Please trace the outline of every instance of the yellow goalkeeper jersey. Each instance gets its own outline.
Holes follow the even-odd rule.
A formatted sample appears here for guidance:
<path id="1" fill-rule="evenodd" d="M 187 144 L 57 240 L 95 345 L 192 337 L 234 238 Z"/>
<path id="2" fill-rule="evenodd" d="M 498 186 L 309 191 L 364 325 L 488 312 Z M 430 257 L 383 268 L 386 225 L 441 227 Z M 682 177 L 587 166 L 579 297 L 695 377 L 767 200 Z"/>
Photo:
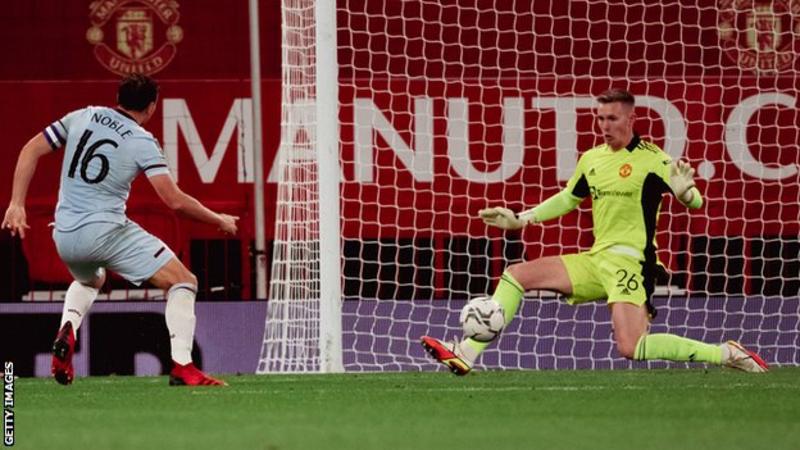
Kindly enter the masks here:
<path id="1" fill-rule="evenodd" d="M 592 197 L 592 209 L 594 244 L 590 252 L 602 251 L 614 246 L 631 255 L 655 262 L 655 234 L 660 206 L 663 193 L 672 191 L 669 186 L 671 157 L 656 145 L 635 135 L 626 148 L 614 151 L 606 144 L 595 147 L 584 153 L 579 160 L 575 172 L 568 182 L 566 191 L 579 198 Z"/>

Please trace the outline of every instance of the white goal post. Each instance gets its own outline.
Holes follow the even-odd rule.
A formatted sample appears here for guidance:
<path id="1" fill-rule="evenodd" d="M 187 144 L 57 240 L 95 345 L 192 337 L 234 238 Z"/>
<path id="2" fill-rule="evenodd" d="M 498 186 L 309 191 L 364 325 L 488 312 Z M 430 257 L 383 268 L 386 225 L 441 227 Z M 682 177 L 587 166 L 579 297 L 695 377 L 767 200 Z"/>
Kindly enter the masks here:
<path id="1" fill-rule="evenodd" d="M 342 362 L 340 225 L 339 216 L 339 178 L 338 85 L 337 81 L 335 1 L 285 0 L 282 7 L 283 23 L 282 70 L 283 84 L 281 139 L 278 162 L 278 195 L 272 267 L 264 342 L 257 372 L 343 372 Z"/>
<path id="2" fill-rule="evenodd" d="M 517 261 L 589 249 L 592 241 L 588 200 L 579 211 L 520 233 L 502 233 L 475 220 L 477 209 L 502 204 L 516 210 L 531 207 L 562 189 L 581 152 L 599 142 L 592 116 L 595 95 L 613 87 L 629 89 L 637 97 L 637 132 L 695 167 L 706 204 L 694 212 L 665 197 L 656 238 L 664 270 L 652 301 L 659 310 L 652 332 L 670 332 L 714 343 L 733 338 L 760 352 L 772 365 L 800 365 L 800 162 L 796 151 L 800 134 L 800 59 L 794 49 L 800 42 L 800 16 L 790 0 L 766 2 L 719 0 L 700 4 L 687 0 L 656 2 L 425 0 L 283 0 L 283 104 L 277 213 L 264 344 L 258 372 L 439 370 L 417 343 L 421 334 L 450 339 L 459 333 L 458 312 L 468 298 L 490 294 L 504 266 Z M 603 303 L 572 307 L 550 293 L 530 292 L 515 320 L 478 362 L 479 367 L 535 369 L 661 367 L 663 362 L 632 363 L 618 357 L 614 348 L 608 311 Z"/>

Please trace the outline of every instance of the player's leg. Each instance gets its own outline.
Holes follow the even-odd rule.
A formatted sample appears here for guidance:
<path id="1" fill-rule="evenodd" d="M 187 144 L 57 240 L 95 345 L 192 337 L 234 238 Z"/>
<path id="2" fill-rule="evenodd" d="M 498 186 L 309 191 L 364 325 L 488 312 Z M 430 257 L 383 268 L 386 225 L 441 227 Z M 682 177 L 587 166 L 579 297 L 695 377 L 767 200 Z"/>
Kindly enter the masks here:
<path id="1" fill-rule="evenodd" d="M 609 297 L 615 342 L 618 352 L 625 358 L 639 360 L 663 360 L 687 362 L 702 362 L 714 364 L 724 364 L 734 368 L 751 372 L 763 372 L 768 368 L 761 358 L 732 341 L 718 345 L 703 342 L 667 333 L 648 334 L 650 319 L 645 303 L 652 294 L 653 280 L 649 279 L 650 274 L 639 261 L 627 256 L 605 254 L 600 257 L 604 260 L 602 266 L 609 281 L 606 287 Z"/>
<path id="2" fill-rule="evenodd" d="M 53 343 L 52 352 L 51 372 L 58 383 L 67 385 L 72 383 L 74 376 L 74 369 L 72 363 L 78 330 L 83 320 L 97 297 L 99 290 L 105 282 L 105 271 L 98 262 L 92 260 L 92 251 L 98 236 L 103 234 L 95 227 L 90 226 L 67 233 L 54 231 L 53 237 L 60 256 L 74 278 L 66 292 L 59 330 Z"/>
<path id="3" fill-rule="evenodd" d="M 191 356 L 194 338 L 196 320 L 194 311 L 197 286 L 197 279 L 177 258 L 173 257 L 150 278 L 150 283 L 167 291 L 167 304 L 165 310 L 165 317 L 170 336 L 171 354 L 174 365 L 170 373 L 170 385 L 226 385 L 226 383 L 205 374 L 194 365 Z"/>
<path id="4" fill-rule="evenodd" d="M 58 254 L 74 278 L 66 293 L 60 327 L 65 326 L 69 322 L 76 333 L 83 319 L 93 303 L 105 281 L 106 275 L 102 259 L 98 258 L 96 250 L 101 247 L 108 236 L 113 233 L 113 228 L 107 224 L 93 223 L 72 231 L 67 232 L 53 231 L 53 238 Z"/>
<path id="5" fill-rule="evenodd" d="M 165 317 L 170 336 L 171 354 L 174 365 L 170 374 L 170 385 L 226 385 L 223 381 L 218 380 L 203 373 L 193 364 L 191 353 L 193 345 L 196 320 L 194 311 L 197 286 L 197 279 L 178 259 L 173 257 L 170 261 L 156 272 L 149 280 L 151 284 L 167 291 L 167 303 L 165 311 Z"/>
<path id="6" fill-rule="evenodd" d="M 710 344 L 672 334 L 663 333 L 651 334 L 647 333 L 647 325 L 643 325 L 648 321 L 645 307 L 623 302 L 613 302 L 611 306 L 615 340 L 619 353 L 626 358 L 638 360 L 664 360 L 684 362 L 703 362 L 718 365 L 722 364 L 735 369 L 756 373 L 768 371 L 768 365 L 756 354 L 746 349 L 737 342 L 731 341 L 720 344 Z"/>
<path id="7" fill-rule="evenodd" d="M 702 362 L 724 366 L 747 372 L 759 373 L 768 371 L 768 365 L 756 353 L 746 349 L 736 341 L 730 341 L 720 344 L 710 344 L 700 341 L 672 334 L 663 333 L 651 334 L 645 332 L 636 339 L 636 344 L 632 346 L 635 334 L 634 329 L 639 329 L 632 323 L 627 321 L 624 310 L 632 308 L 645 309 L 626 303 L 615 303 L 613 306 L 612 319 L 615 325 L 615 337 L 619 333 L 620 338 L 617 338 L 617 348 L 624 357 L 637 360 L 664 360 L 684 362 Z"/>
<path id="8" fill-rule="evenodd" d="M 675 335 L 662 333 L 648 334 L 649 321 L 644 304 L 640 305 L 623 301 L 615 301 L 610 303 L 612 314 L 612 322 L 616 347 L 621 356 L 629 359 L 644 360 L 662 360 L 696 362 L 705 362 L 715 364 L 720 364 L 722 360 L 722 346 L 713 345 Z"/>
<path id="9" fill-rule="evenodd" d="M 506 324 L 510 323 L 516 314 L 524 294 L 528 290 L 549 290 L 559 292 L 566 295 L 572 295 L 572 285 L 565 265 L 561 257 L 546 257 L 535 260 L 511 265 L 502 275 L 492 297 L 496 301 L 503 306 Z M 422 336 L 422 345 L 433 357 L 447 366 L 454 374 L 463 375 L 469 372 L 475 361 L 490 343 L 476 341 L 468 338 L 449 343 L 427 336 Z"/>
<path id="10" fill-rule="evenodd" d="M 166 323 L 170 334 L 172 359 L 176 364 L 185 365 L 192 361 L 191 356 L 195 326 L 195 319 L 194 308 L 197 285 L 196 277 L 174 256 L 169 262 L 161 268 L 150 278 L 149 282 L 167 293 L 167 302 L 165 310 Z"/>
<path id="11" fill-rule="evenodd" d="M 76 278 L 70 285 L 66 291 L 60 326 L 63 327 L 69 322 L 74 332 L 76 333 L 81 324 L 83 319 L 90 309 L 105 281 L 106 277 L 105 269 L 101 267 L 94 267 L 90 277 L 84 277 L 80 280 Z"/>
<path id="12" fill-rule="evenodd" d="M 79 328 L 83 320 L 97 296 L 105 280 L 105 271 L 101 267 L 94 270 L 95 276 L 91 279 L 75 280 L 71 283 L 66 293 L 62 312 L 61 323 L 52 348 L 51 372 L 58 383 L 68 385 L 72 383 L 74 376 L 74 370 L 72 362 Z"/>
<path id="13" fill-rule="evenodd" d="M 693 361 L 719 364 L 722 356 L 721 347 L 669 334 L 648 334 L 649 318 L 645 305 L 654 290 L 653 270 L 648 270 L 653 264 L 642 263 L 639 259 L 629 255 L 607 251 L 596 255 L 598 267 L 603 277 L 611 312 L 614 337 L 617 349 L 620 355 L 628 359 L 647 360 L 656 359 L 676 361 Z"/>
<path id="14" fill-rule="evenodd" d="M 555 256 L 541 258 L 531 261 L 514 264 L 508 267 L 501 277 L 491 298 L 503 306 L 506 326 L 512 321 L 518 310 L 525 292 L 531 290 L 545 290 L 552 291 L 569 296 L 573 291 L 570 279 L 562 257 Z M 470 362 L 475 361 L 479 354 L 488 347 L 490 343 L 475 341 L 471 339 L 465 339 L 461 345 L 461 350 Z"/>
<path id="15" fill-rule="evenodd" d="M 197 287 L 197 279 L 175 256 L 171 249 L 162 241 L 144 230 L 133 222 L 128 222 L 120 229 L 113 242 L 107 245 L 109 255 L 108 268 L 134 284 L 139 285 L 145 281 L 167 291 L 166 322 L 170 337 L 171 353 L 174 364 L 171 373 L 171 384 L 208 385 L 220 385 L 224 383 L 207 376 L 195 367 L 191 359 L 191 352 L 194 338 L 195 322 L 194 306 Z"/>

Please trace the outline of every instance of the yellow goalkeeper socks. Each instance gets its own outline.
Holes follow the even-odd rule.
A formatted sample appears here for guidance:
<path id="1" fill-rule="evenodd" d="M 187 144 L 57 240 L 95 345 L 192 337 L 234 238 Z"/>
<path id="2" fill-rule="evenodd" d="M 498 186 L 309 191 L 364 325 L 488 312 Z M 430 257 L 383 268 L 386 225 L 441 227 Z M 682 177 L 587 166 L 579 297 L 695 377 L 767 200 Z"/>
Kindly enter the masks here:
<path id="1" fill-rule="evenodd" d="M 703 362 L 715 364 L 720 364 L 722 360 L 722 350 L 719 345 L 714 345 L 670 334 L 647 334 L 642 336 L 636 346 L 634 359 L 639 360 L 657 360 L 655 359 L 674 361 Z"/>
<path id="2" fill-rule="evenodd" d="M 521 285 L 510 273 L 506 271 L 502 275 L 500 280 L 492 297 L 496 301 L 503 307 L 505 323 L 507 325 L 512 321 L 519 307 L 521 301 L 524 295 L 524 289 Z M 490 343 L 476 341 L 472 339 L 466 339 L 460 343 L 461 354 L 468 359 L 471 364 Z"/>

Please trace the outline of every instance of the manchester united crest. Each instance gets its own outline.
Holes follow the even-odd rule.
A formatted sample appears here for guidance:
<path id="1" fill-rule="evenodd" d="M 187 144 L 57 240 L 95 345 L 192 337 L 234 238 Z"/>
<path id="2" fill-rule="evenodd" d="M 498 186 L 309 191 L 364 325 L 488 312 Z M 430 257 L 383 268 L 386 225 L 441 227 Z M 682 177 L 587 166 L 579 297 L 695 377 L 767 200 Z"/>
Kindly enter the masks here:
<path id="1" fill-rule="evenodd" d="M 619 170 L 619 176 L 623 178 L 626 178 L 631 175 L 632 171 L 632 167 L 630 164 L 626 163 L 627 164 L 622 165 Z"/>
<path id="2" fill-rule="evenodd" d="M 98 0 L 89 5 L 91 26 L 87 31 L 86 38 L 94 47 L 94 53 L 99 62 L 110 71 L 122 75 L 133 73 L 153 74 L 165 68 L 174 57 L 177 50 L 177 44 L 183 39 L 183 29 L 177 24 L 179 17 L 177 0 Z"/>
<path id="3" fill-rule="evenodd" d="M 800 31 L 800 0 L 719 0 L 718 29 L 721 44 L 727 56 L 742 68 L 763 71 L 779 71 L 793 68 L 800 45 L 794 40 Z"/>

